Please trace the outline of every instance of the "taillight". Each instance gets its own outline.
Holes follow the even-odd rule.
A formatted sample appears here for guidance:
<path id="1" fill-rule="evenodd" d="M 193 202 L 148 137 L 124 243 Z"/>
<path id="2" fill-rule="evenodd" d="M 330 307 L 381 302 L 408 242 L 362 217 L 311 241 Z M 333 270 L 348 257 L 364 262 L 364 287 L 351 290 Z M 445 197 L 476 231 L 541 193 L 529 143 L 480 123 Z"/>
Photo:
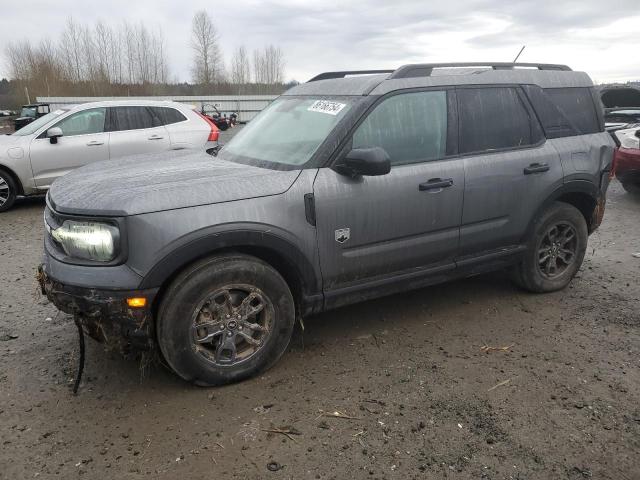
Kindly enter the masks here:
<path id="1" fill-rule="evenodd" d="M 194 110 L 197 114 L 203 118 L 209 125 L 211 129 L 209 134 L 208 141 L 213 142 L 217 142 L 219 138 L 219 130 L 217 127 L 208 117 L 201 113 Z"/>
<path id="2" fill-rule="evenodd" d="M 613 179 L 615 177 L 617 161 L 618 151 L 619 153 L 619 147 L 615 147 L 612 159 L 612 164 L 611 169 L 609 173 L 609 179 Z"/>

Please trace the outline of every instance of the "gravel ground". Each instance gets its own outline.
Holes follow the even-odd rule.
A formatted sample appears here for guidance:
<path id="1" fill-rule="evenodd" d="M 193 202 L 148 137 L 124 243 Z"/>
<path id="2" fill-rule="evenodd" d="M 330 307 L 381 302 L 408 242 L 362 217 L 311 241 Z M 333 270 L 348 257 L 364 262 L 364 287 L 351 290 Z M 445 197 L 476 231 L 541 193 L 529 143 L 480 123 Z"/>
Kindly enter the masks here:
<path id="1" fill-rule="evenodd" d="M 579 275 L 565 291 L 542 296 L 516 290 L 500 272 L 350 306 L 305 320 L 305 333 L 297 333 L 287 354 L 267 374 L 233 386 L 206 390 L 184 383 L 158 364 L 142 371 L 137 364 L 104 352 L 100 345 L 88 339 L 85 376 L 77 398 L 70 391 L 77 360 L 77 338 L 74 324 L 38 294 L 34 276 L 42 248 L 42 199 L 20 200 L 13 210 L 0 216 L 0 477 L 9 479 L 44 478 L 275 478 L 343 478 L 636 479 L 640 474 L 640 375 L 639 371 L 640 329 L 640 257 L 640 199 L 627 195 L 616 181 L 611 186 L 604 224 L 590 239 L 587 257 Z M 483 345 L 507 348 L 485 352 Z"/>

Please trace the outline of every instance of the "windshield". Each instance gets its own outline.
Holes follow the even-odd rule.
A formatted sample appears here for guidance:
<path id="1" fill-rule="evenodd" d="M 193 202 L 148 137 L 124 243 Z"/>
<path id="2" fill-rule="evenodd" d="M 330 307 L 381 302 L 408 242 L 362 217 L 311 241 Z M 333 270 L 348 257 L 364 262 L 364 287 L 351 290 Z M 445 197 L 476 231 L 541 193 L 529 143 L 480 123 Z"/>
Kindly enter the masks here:
<path id="1" fill-rule="evenodd" d="M 39 118 L 28 124 L 22 128 L 13 133 L 13 135 L 21 136 L 30 135 L 34 133 L 39 129 L 61 115 L 67 112 L 68 110 L 60 109 L 45 115 Z"/>
<path id="2" fill-rule="evenodd" d="M 20 114 L 21 117 L 28 117 L 35 118 L 36 116 L 36 107 L 23 107 Z"/>
<path id="3" fill-rule="evenodd" d="M 281 97 L 273 102 L 235 136 L 220 152 L 220 157 L 226 160 L 267 162 L 290 166 L 301 166 L 308 162 L 320 145 L 335 126 L 350 108 L 352 100 L 348 98 L 341 98 L 337 100 L 326 100 L 315 98 L 291 98 Z"/>

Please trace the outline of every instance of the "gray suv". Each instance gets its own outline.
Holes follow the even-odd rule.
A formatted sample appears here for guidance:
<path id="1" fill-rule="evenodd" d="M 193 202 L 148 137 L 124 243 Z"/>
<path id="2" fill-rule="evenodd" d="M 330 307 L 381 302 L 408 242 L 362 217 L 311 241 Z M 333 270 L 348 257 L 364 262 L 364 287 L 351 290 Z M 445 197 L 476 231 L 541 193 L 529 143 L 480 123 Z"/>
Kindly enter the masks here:
<path id="1" fill-rule="evenodd" d="M 604 130 L 602 109 L 589 77 L 559 64 L 409 64 L 393 71 L 327 72 L 284 93 L 219 151 L 208 153 L 174 152 L 110 161 L 84 167 L 56 181 L 47 195 L 45 253 L 38 277 L 43 291 L 58 308 L 74 315 L 89 335 L 125 353 L 157 350 L 180 377 L 200 385 L 217 385 L 244 379 L 274 364 L 285 351 L 298 318 L 351 303 L 507 267 L 516 283 L 533 293 L 564 289 L 581 266 L 590 234 L 601 224 L 612 167 L 614 141 Z"/>

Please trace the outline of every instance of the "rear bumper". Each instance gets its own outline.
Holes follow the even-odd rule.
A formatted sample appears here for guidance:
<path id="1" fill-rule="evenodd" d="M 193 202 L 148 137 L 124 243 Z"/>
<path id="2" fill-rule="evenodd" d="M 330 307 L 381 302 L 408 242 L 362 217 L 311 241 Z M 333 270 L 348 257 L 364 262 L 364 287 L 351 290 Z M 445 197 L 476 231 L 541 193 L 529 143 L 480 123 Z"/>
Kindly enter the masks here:
<path id="1" fill-rule="evenodd" d="M 104 344 L 110 349 L 116 350 L 125 355 L 137 352 L 152 350 L 155 345 L 154 323 L 151 308 L 158 289 L 127 291 L 84 288 L 64 284 L 49 276 L 45 265 L 40 265 L 37 277 L 42 292 L 59 310 L 72 315 L 79 319 L 86 334 Z M 141 308 L 129 308 L 126 299 L 132 297 L 146 297 L 148 306 Z"/>
<path id="2" fill-rule="evenodd" d="M 640 150 L 634 149 L 620 148 L 616 151 L 615 168 L 615 173 L 617 178 L 622 182 L 640 182 Z"/>

